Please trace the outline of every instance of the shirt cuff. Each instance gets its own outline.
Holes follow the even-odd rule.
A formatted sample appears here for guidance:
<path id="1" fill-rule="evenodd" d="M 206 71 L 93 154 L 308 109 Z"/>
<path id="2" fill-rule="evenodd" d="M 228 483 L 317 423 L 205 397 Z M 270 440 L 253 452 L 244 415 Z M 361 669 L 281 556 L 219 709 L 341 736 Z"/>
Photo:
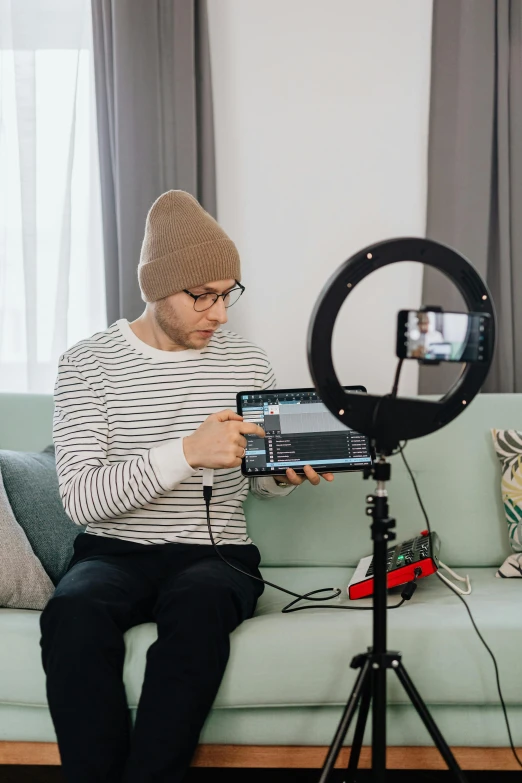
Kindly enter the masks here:
<path id="1" fill-rule="evenodd" d="M 164 486 L 166 490 L 172 490 L 177 485 L 199 470 L 190 466 L 185 457 L 182 438 L 177 438 L 150 449 L 150 461 L 160 483 Z"/>

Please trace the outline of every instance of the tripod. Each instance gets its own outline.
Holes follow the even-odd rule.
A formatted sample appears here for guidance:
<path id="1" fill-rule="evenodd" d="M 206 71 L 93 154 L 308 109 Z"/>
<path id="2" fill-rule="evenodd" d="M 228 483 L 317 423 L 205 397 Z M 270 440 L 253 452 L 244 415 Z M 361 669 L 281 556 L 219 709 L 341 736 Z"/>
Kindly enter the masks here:
<path id="1" fill-rule="evenodd" d="M 372 715 L 372 761 L 373 783 L 384 783 L 386 774 L 386 670 L 391 669 L 396 673 L 408 696 L 450 770 L 460 783 L 466 783 L 466 779 L 449 747 L 435 723 L 402 663 L 400 653 L 387 650 L 387 556 L 388 542 L 395 540 L 395 520 L 388 517 L 388 497 L 385 482 L 390 480 L 391 465 L 381 456 L 365 477 L 373 475 L 377 482 L 376 494 L 367 496 L 366 513 L 374 519 L 371 526 L 373 545 L 374 584 L 373 644 L 366 653 L 356 655 L 351 662 L 351 667 L 360 670 L 325 761 L 318 783 L 326 783 L 329 779 L 349 727 L 358 707 L 359 711 L 348 766 L 348 775 L 344 783 L 355 783 L 362 742 L 371 702 L 373 702 Z"/>

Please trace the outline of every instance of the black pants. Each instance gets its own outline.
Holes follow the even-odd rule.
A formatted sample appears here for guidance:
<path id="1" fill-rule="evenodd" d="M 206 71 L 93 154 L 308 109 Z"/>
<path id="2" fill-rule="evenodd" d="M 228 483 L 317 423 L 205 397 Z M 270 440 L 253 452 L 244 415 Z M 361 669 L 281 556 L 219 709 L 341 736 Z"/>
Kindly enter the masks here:
<path id="1" fill-rule="evenodd" d="M 264 586 L 224 564 L 210 545 L 161 544 L 143 545 L 83 533 L 76 538 L 73 559 L 40 618 L 42 659 L 45 672 L 48 702 L 57 737 L 65 779 L 70 783 L 177 783 L 183 779 L 197 745 L 200 731 L 216 696 L 229 656 L 229 634 L 244 620 L 251 617 Z M 150 621 L 157 622 L 158 639 L 148 648 L 144 681 L 133 731 L 122 678 L 125 651 L 123 633 L 133 626 Z M 220 550 L 229 561 L 259 577 L 259 550 L 253 545 L 220 545 Z"/>

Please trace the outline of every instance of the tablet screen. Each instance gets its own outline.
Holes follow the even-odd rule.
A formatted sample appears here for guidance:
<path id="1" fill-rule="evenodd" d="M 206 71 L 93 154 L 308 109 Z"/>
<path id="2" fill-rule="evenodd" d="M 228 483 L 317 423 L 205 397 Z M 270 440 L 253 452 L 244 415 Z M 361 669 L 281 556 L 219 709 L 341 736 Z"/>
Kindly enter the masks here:
<path id="1" fill-rule="evenodd" d="M 347 427 L 332 414 L 318 396 L 314 388 L 294 390 L 275 390 L 264 392 L 243 392 L 237 395 L 238 412 L 244 417 L 244 421 L 258 424 L 265 430 L 266 438 L 247 435 L 246 454 L 242 464 L 243 475 L 283 474 L 290 467 L 301 474 L 305 465 L 310 465 L 318 472 L 332 472 L 352 470 L 360 470 L 372 462 L 369 441 L 367 437 Z M 355 391 L 364 391 L 364 387 L 343 387 Z"/>

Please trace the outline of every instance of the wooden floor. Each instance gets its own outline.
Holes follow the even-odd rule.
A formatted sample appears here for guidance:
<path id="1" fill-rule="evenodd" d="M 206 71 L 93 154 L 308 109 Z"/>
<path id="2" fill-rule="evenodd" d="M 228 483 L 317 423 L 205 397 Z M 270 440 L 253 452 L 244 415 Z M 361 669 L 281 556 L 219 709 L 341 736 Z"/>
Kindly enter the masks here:
<path id="1" fill-rule="evenodd" d="M 227 783 L 287 783 L 317 783 L 327 749 L 322 747 L 203 745 L 198 748 L 185 783 L 222 783 L 225 774 Z M 0 742 L 0 783 L 66 783 L 61 769 L 57 745 L 53 743 Z M 387 753 L 387 783 L 449 783 L 454 780 L 434 747 L 389 747 Z M 468 748 L 453 748 L 454 755 L 465 773 L 467 783 L 513 783 L 522 781 L 522 771 L 508 748 Z M 371 755 L 370 748 L 365 747 L 362 751 L 357 783 L 371 783 L 370 761 Z M 342 783 L 348 759 L 349 749 L 343 747 L 330 783 Z"/>
<path id="2" fill-rule="evenodd" d="M 195 768 L 260 769 L 321 769 L 328 748 L 309 746 L 255 746 L 233 745 L 199 745 L 192 764 Z M 463 770 L 498 772 L 517 771 L 522 781 L 522 772 L 509 748 L 499 748 L 453 747 L 453 754 Z M 0 765 L 27 766 L 48 766 L 61 764 L 57 743 L 0 741 Z M 444 771 L 447 767 L 435 747 L 389 747 L 387 751 L 387 769 L 408 770 Z M 363 746 L 359 765 L 361 769 L 369 769 L 371 762 L 371 749 Z M 336 766 L 340 769 L 346 768 L 349 756 L 349 748 L 342 748 Z M 522 757 L 522 749 L 518 748 L 519 756 Z"/>
<path id="3" fill-rule="evenodd" d="M 318 770 L 280 770 L 244 769 L 227 769 L 226 776 L 227 783 L 300 783 L 318 783 Z M 65 783 L 60 767 L 52 766 L 26 767 L 8 766 L 0 766 L 0 783 Z M 387 783 L 451 783 L 455 779 L 447 772 L 409 771 L 390 771 L 387 775 Z M 467 783 L 520 783 L 521 775 L 516 772 L 476 772 L 465 772 Z M 187 774 L 186 783 L 223 783 L 223 769 L 194 768 Z M 362 770 L 358 775 L 358 783 L 371 783 L 371 772 Z M 338 769 L 334 774 L 331 783 L 339 783 L 343 782 L 344 772 Z"/>

